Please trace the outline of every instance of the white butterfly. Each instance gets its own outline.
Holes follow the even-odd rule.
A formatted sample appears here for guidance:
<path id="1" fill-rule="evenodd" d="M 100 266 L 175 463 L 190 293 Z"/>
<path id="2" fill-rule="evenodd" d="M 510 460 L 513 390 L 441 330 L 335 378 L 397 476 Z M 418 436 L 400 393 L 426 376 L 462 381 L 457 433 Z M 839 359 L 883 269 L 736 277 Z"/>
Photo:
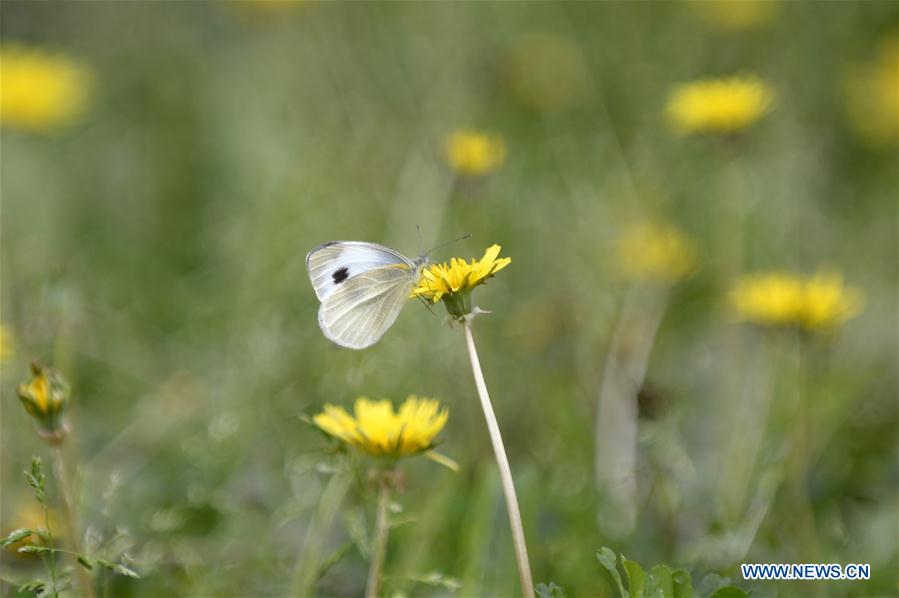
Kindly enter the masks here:
<path id="1" fill-rule="evenodd" d="M 319 324 L 326 338 L 346 348 L 362 349 L 375 344 L 395 321 L 411 292 L 419 282 L 423 268 L 428 264 L 428 258 L 424 254 L 413 261 L 393 250 L 379 244 L 355 241 L 332 241 L 318 246 L 307 254 L 306 263 L 312 285 L 321 304 L 318 314 Z"/>

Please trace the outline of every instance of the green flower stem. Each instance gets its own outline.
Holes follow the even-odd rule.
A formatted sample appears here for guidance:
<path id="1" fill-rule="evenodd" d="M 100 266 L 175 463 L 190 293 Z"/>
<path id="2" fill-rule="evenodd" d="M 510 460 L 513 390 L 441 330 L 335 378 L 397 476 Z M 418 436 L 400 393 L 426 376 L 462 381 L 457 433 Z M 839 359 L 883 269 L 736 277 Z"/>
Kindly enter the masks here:
<path id="1" fill-rule="evenodd" d="M 379 594 L 383 565 L 386 552 L 387 538 L 389 530 L 389 514 L 390 480 L 385 476 L 379 476 L 379 492 L 377 510 L 375 536 L 365 595 L 366 598 L 376 598 Z"/>
<path id="2" fill-rule="evenodd" d="M 70 539 L 70 544 L 74 553 L 82 554 L 83 552 L 80 540 L 79 529 L 76 519 L 72 489 L 65 465 L 65 458 L 60 444 L 56 444 L 51 449 L 54 475 L 58 485 L 62 510 L 66 531 Z M 94 594 L 91 579 L 83 567 L 75 566 L 76 574 L 81 591 L 79 595 L 92 598 Z"/>
<path id="3" fill-rule="evenodd" d="M 509 464 L 497 420 L 493 410 L 481 368 L 471 329 L 472 314 L 464 318 L 464 331 L 474 377 L 496 458 L 510 522 L 522 593 L 525 598 L 535 598 L 534 589 L 519 507 Z"/>

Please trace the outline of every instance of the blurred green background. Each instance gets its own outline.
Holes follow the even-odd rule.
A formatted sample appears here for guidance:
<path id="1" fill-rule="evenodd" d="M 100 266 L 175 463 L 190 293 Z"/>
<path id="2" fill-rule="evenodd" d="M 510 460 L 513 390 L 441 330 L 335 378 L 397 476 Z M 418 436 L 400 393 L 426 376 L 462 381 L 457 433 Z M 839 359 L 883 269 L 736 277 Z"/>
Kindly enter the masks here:
<path id="1" fill-rule="evenodd" d="M 884 596 L 897 594 L 897 157 L 894 133 L 869 134 L 875 113 L 853 111 L 851 85 L 898 27 L 894 2 L 779 2 L 736 24 L 696 3 L 2 2 L 1 38 L 68 56 L 88 72 L 89 94 L 77 119 L 50 130 L 3 124 L 2 139 L 2 430 L 2 531 L 20 527 L 32 501 L 20 471 L 46 450 L 14 393 L 32 358 L 59 368 L 72 383 L 70 457 L 87 547 L 130 562 L 143 578 L 98 577 L 108 595 L 254 596 L 290 594 L 300 553 L 338 461 L 328 440 L 302 420 L 328 402 L 349 407 L 358 395 L 403 399 L 409 392 L 438 397 L 451 409 L 440 450 L 461 463 L 458 475 L 422 458 L 407 461 L 400 525 L 392 531 L 386 569 L 388 595 L 515 595 L 518 582 L 502 496 L 460 332 L 413 301 L 377 346 L 358 352 L 337 348 L 322 336 L 303 258 L 312 247 L 332 239 L 374 240 L 415 256 L 419 224 L 427 247 L 470 232 L 471 238 L 438 252 L 437 259 L 478 256 L 496 242 L 514 262 L 475 294 L 478 305 L 493 312 L 474 328 L 518 489 L 535 581 L 554 582 L 574 596 L 613 595 L 594 554 L 604 545 L 646 565 L 663 562 L 691 570 L 695 585 L 713 573 L 761 596 Z M 813 274 L 824 267 L 864 293 L 864 309 L 825 334 L 769 330 L 738 322 L 728 308 L 727 293 L 740 273 L 772 269 Z M 664 116 L 669 91 L 678 83 L 733 74 L 758 75 L 775 93 L 771 112 L 739 135 L 679 135 Z M 331 525 L 312 541 L 333 558 L 314 587 L 319 595 L 359 596 L 365 581 L 373 498 L 361 482 L 350 487 Z M 694 240 L 699 258 L 693 274 L 668 285 L 630 279 L 615 264 L 616 241 L 628 225 L 663 218 Z M 629 400 L 638 413 L 636 444 L 597 454 L 597 413 L 610 368 L 642 342 L 651 352 Z M 870 582 L 742 582 L 740 562 L 871 563 Z M 502 135 L 507 155 L 501 167 L 481 177 L 458 177 L 447 162 L 443 140 L 460 127 Z M 2 556 L 3 595 L 40 571 L 40 562 L 6 551 Z M 624 499 L 606 476 L 619 450 L 636 458 Z M 433 571 L 460 583 L 458 588 L 420 581 Z M 659 328 L 641 336 L 627 328 L 655 318 Z M 796 440 L 798 409 L 804 409 L 804 440 Z M 795 442 L 804 442 L 805 457 L 795 469 Z"/>

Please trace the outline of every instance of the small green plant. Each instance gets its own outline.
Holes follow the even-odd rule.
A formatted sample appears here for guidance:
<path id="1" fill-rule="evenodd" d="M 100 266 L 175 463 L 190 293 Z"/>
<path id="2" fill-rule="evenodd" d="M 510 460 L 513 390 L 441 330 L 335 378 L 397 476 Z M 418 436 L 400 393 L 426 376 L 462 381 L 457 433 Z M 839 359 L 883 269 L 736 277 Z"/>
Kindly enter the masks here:
<path id="1" fill-rule="evenodd" d="M 25 470 L 25 477 L 43 511 L 44 521 L 44 528 L 33 529 L 23 528 L 15 530 L 0 540 L 0 550 L 33 537 L 40 539 L 40 544 L 27 544 L 17 549 L 19 553 L 39 554 L 49 572 L 50 579 L 35 579 L 19 586 L 20 592 L 32 592 L 39 598 L 49 597 L 58 598 L 59 592 L 70 586 L 69 569 L 60 570 L 58 566 L 57 555 L 61 553 L 71 555 L 79 565 L 90 572 L 99 566 L 115 573 L 135 578 L 140 578 L 137 573 L 125 565 L 78 552 L 55 547 L 50 522 L 49 509 L 46 494 L 46 477 L 43 472 L 42 463 L 40 457 L 33 457 L 30 470 Z"/>
<path id="2" fill-rule="evenodd" d="M 675 569 L 663 564 L 654 565 L 647 574 L 639 563 L 627 559 L 623 554 L 617 556 L 610 548 L 602 547 L 595 555 L 617 588 L 620 598 L 695 598 L 747 598 L 748 594 L 740 588 L 727 584 L 720 578 L 709 591 L 695 594 L 690 573 L 684 569 Z M 624 577 L 620 574 L 624 570 Z M 627 584 L 623 583 L 626 578 Z"/>
<path id="3" fill-rule="evenodd" d="M 544 583 L 536 584 L 535 591 L 538 598 L 566 598 L 567 595 L 564 589 L 553 582 L 549 582 L 548 584 Z"/>

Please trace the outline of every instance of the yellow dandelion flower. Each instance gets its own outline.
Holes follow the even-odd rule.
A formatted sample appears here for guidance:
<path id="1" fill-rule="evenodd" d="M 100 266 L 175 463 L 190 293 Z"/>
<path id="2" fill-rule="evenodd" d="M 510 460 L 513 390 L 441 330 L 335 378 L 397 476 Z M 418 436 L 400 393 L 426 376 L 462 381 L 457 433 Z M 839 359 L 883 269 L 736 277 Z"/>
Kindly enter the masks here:
<path id="1" fill-rule="evenodd" d="M 500 167 L 506 159 L 506 148 L 504 140 L 500 136 L 469 129 L 461 129 L 454 132 L 447 138 L 445 146 L 447 158 L 451 167 L 460 175 L 473 177 L 486 175 Z"/>
<path id="2" fill-rule="evenodd" d="M 471 291 L 511 263 L 511 257 L 498 258 L 501 247 L 495 243 L 487 249 L 483 257 L 479 260 L 472 258 L 470 262 L 459 258 L 452 258 L 449 263 L 441 263 L 433 264 L 424 269 L 419 283 L 412 292 L 412 296 L 422 297 L 435 303 L 441 300 L 446 304 L 448 312 L 455 317 L 464 317 L 472 312 Z"/>
<path id="3" fill-rule="evenodd" d="M 695 269 L 698 259 L 698 249 L 696 243 L 673 226 L 658 222 L 642 222 L 628 228 L 618 239 L 616 257 L 618 268 L 626 278 L 636 281 L 655 281 L 667 283 L 673 283 L 686 277 Z"/>
<path id="4" fill-rule="evenodd" d="M 433 447 L 435 438 L 447 421 L 448 411 L 445 407 L 441 408 L 437 400 L 410 395 L 396 413 L 390 400 L 373 401 L 365 397 L 357 399 L 354 406 L 354 416 L 349 415 L 343 408 L 327 404 L 323 412 L 314 416 L 313 421 L 322 430 L 348 444 L 356 447 L 373 456 L 399 458 L 427 451 Z"/>
<path id="5" fill-rule="evenodd" d="M 802 279 L 790 273 L 772 272 L 745 276 L 739 279 L 730 294 L 730 301 L 737 314 L 745 320 L 764 325 L 789 325 L 797 322 L 802 303 Z"/>
<path id="6" fill-rule="evenodd" d="M 710 25 L 724 31 L 739 31 L 756 29 L 770 22 L 780 9 L 780 3 L 776 0 L 688 0 L 690 6 L 696 14 Z"/>
<path id="7" fill-rule="evenodd" d="M 676 86 L 669 96 L 666 109 L 670 121 L 675 128 L 684 133 L 704 132 L 719 133 L 738 133 L 754 123 L 770 111 L 774 98 L 774 94 L 770 86 L 756 76 L 701 80 Z"/>
<path id="8" fill-rule="evenodd" d="M 844 286 L 842 277 L 839 273 L 825 272 L 816 275 L 805 281 L 803 292 L 803 307 L 801 315 L 801 325 L 808 330 L 828 328 L 852 318 L 860 312 L 864 302 L 863 292 L 855 288 Z"/>
<path id="9" fill-rule="evenodd" d="M 832 273 L 821 273 L 810 278 L 782 272 L 773 272 L 746 276 L 739 280 L 730 293 L 731 305 L 742 319 L 758 324 L 772 326 L 800 326 L 808 331 L 830 328 L 853 317 L 860 311 L 863 301 L 862 293 L 858 289 L 843 287 L 842 276 Z"/>
<path id="10" fill-rule="evenodd" d="M 875 145 L 899 140 L 899 32 L 882 41 L 878 59 L 865 66 L 856 68 L 847 85 L 847 108 L 852 125 L 864 139 Z"/>
<path id="11" fill-rule="evenodd" d="M 84 65 L 66 56 L 49 53 L 43 50 L 12 43 L 0 44 L 0 125 L 36 131 L 48 131 L 71 123 L 81 115 L 86 106 L 92 77 Z"/>
<path id="12" fill-rule="evenodd" d="M 65 425 L 62 417 L 69 400 L 69 385 L 58 371 L 32 363 L 31 369 L 32 377 L 28 382 L 20 384 L 17 389 L 17 393 L 27 412 L 36 420 L 43 435 L 49 438 L 61 438 L 65 431 Z"/>

